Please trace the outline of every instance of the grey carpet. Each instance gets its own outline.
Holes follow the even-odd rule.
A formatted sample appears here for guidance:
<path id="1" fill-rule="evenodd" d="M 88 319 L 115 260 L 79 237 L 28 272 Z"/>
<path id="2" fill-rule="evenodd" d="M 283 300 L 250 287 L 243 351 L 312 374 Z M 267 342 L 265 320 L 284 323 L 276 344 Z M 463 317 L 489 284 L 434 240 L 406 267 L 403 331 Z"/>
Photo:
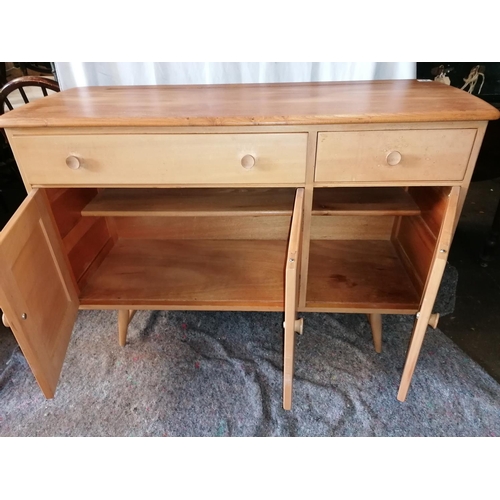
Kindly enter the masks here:
<path id="1" fill-rule="evenodd" d="M 293 410 L 285 413 L 281 405 L 282 377 L 282 314 L 276 313 L 138 311 L 129 328 L 129 342 L 125 348 L 118 347 L 116 311 L 81 311 L 75 327 L 55 399 L 45 400 L 18 348 L 0 375 L 0 436 L 500 436 L 500 386 L 441 332 L 429 328 L 407 401 L 402 404 L 395 399 L 412 326 L 412 318 L 407 316 L 384 316 L 384 345 L 382 354 L 375 353 L 365 315 L 305 314 L 305 333 L 297 339 Z M 453 306 L 453 294 L 441 293 L 438 303 L 443 313 Z M 447 284 L 456 285 L 456 275 L 448 273 Z"/>

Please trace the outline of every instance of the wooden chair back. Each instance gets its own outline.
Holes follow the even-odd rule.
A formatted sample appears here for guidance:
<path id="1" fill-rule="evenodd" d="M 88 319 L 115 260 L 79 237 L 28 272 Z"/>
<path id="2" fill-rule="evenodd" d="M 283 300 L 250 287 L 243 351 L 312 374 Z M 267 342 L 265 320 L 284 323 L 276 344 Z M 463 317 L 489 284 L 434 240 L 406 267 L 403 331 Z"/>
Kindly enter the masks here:
<path id="1" fill-rule="evenodd" d="M 12 98 L 13 92 L 18 91 L 24 103 L 30 102 L 29 98 L 25 90 L 26 87 L 40 87 L 42 95 L 38 97 L 48 96 L 48 90 L 56 92 L 60 92 L 59 84 L 54 80 L 48 78 L 37 76 L 24 76 L 12 80 L 6 83 L 0 90 L 0 115 L 5 113 L 6 110 L 13 110 L 15 106 L 14 98 Z"/>
<path id="2" fill-rule="evenodd" d="M 38 87 L 41 91 L 41 95 L 37 95 L 37 98 L 47 96 L 48 94 L 48 90 L 55 92 L 59 92 L 60 90 L 59 84 L 54 80 L 45 77 L 35 76 L 22 76 L 6 83 L 0 90 L 0 115 L 4 114 L 6 111 L 13 110 L 21 100 L 19 94 L 22 99 L 21 104 L 26 104 L 30 102 L 30 98 L 26 92 L 25 88 L 30 87 Z M 0 143 L 7 141 L 4 129 L 0 129 Z M 33 94 L 31 98 L 33 101 Z"/>
<path id="3" fill-rule="evenodd" d="M 37 76 L 22 76 L 6 83 L 0 90 L 0 116 L 7 111 L 12 110 L 20 104 L 23 105 L 29 103 L 34 97 L 33 92 L 27 93 L 25 89 L 28 87 L 37 87 L 42 91 L 35 98 L 43 97 L 48 95 L 48 91 L 59 92 L 60 90 L 58 83 L 54 80 L 48 78 Z M 6 137 L 5 131 L 0 128 L 0 209 L 10 214 L 8 205 L 5 198 L 5 189 L 11 189 L 12 182 L 16 182 L 22 185 L 22 181 Z"/>

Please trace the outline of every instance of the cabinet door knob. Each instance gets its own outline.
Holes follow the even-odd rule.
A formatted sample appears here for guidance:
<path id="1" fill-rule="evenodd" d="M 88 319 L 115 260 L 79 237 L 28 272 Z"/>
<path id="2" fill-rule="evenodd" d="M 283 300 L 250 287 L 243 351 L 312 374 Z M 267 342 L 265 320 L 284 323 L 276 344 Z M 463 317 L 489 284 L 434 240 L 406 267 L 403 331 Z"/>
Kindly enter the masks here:
<path id="1" fill-rule="evenodd" d="M 72 155 L 69 155 L 66 159 L 66 165 L 71 169 L 75 170 L 80 168 L 81 167 L 81 163 L 80 159 L 76 156 Z"/>
<path id="2" fill-rule="evenodd" d="M 7 328 L 10 328 L 10 325 L 6 316 L 5 313 L 2 313 L 2 321 L 3 325 Z"/>
<path id="3" fill-rule="evenodd" d="M 248 155 L 243 156 L 241 160 L 241 166 L 246 169 L 251 169 L 255 164 L 255 158 L 251 155 L 248 154 Z"/>
<path id="4" fill-rule="evenodd" d="M 399 164 L 402 158 L 402 155 L 397 151 L 393 151 L 387 154 L 386 160 L 389 166 L 394 166 L 398 164 Z"/>

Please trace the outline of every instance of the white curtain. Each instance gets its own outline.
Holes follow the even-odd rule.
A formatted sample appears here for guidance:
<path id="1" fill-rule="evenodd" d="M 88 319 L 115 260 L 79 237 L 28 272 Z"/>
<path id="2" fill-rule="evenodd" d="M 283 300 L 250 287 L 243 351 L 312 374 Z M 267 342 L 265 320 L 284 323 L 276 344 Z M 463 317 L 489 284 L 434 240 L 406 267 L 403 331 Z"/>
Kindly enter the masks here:
<path id="1" fill-rule="evenodd" d="M 166 63 L 162 62 L 76 63 L 56 62 L 55 67 L 61 89 L 82 86 L 111 85 L 145 85 L 178 84 L 245 83 L 332 81 L 387 79 L 413 79 L 416 74 L 416 63 L 412 62 L 377 63 L 373 62 L 342 62 L 338 63 L 318 62 L 254 62 L 246 63 L 230 62 L 186 63 L 182 62 Z"/>

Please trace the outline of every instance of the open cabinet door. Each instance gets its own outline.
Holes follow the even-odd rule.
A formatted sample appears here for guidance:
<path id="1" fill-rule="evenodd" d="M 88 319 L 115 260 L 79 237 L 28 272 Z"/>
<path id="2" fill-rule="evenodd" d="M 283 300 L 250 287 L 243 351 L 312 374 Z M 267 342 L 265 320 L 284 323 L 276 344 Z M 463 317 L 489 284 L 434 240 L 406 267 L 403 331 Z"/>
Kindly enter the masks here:
<path id="1" fill-rule="evenodd" d="M 436 244 L 435 253 L 427 281 L 425 285 L 419 313 L 417 313 L 404 367 L 397 398 L 400 401 L 405 401 L 427 329 L 446 264 L 454 232 L 454 223 L 459 214 L 459 208 L 460 186 L 453 186 L 449 192 L 447 206 L 441 226 L 440 232 Z"/>
<path id="2" fill-rule="evenodd" d="M 300 273 L 302 233 L 303 227 L 304 199 L 304 188 L 297 189 L 292 219 L 285 272 L 285 292 L 284 329 L 284 360 L 283 383 L 283 408 L 291 411 L 292 401 L 294 363 L 295 333 L 302 333 L 303 319 L 297 319 L 297 314 L 299 298 Z"/>
<path id="3" fill-rule="evenodd" d="M 46 194 L 40 190 L 34 190 L 28 196 L 0 234 L 0 307 L 3 311 L 5 321 L 12 330 L 46 398 L 52 398 L 55 392 L 79 306 L 77 292 L 61 247 L 61 242 L 50 213 Z"/>

